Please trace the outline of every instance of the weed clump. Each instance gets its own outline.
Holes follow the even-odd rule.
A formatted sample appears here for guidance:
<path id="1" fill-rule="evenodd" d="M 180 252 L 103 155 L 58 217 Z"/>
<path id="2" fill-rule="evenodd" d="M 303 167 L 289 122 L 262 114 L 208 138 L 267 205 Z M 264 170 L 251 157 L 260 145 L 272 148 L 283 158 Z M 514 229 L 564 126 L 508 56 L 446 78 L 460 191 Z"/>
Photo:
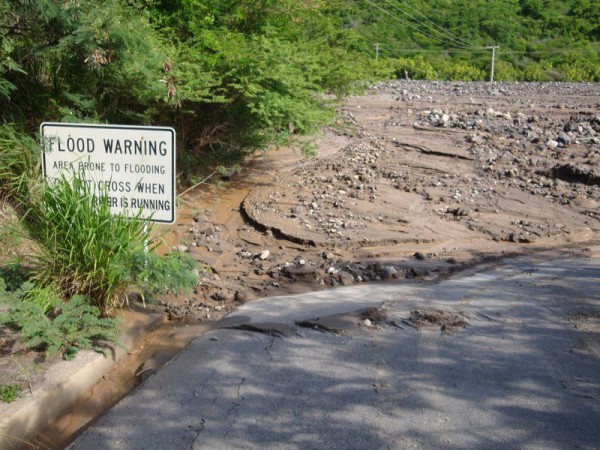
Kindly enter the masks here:
<path id="1" fill-rule="evenodd" d="M 40 286 L 56 285 L 68 299 L 76 295 L 84 295 L 107 316 L 127 301 L 127 291 L 135 283 L 126 265 L 132 255 L 142 252 L 149 241 L 149 229 L 139 217 L 130 218 L 112 214 L 107 195 L 95 193 L 85 180 L 84 175 L 76 175 L 69 181 L 65 176 L 51 184 L 42 185 L 39 196 L 31 201 L 23 224 L 38 247 L 38 252 L 33 260 L 32 279 Z"/>
<path id="2" fill-rule="evenodd" d="M 0 384 L 0 401 L 7 403 L 11 403 L 17 400 L 21 395 L 22 390 L 20 386 L 15 384 Z"/>

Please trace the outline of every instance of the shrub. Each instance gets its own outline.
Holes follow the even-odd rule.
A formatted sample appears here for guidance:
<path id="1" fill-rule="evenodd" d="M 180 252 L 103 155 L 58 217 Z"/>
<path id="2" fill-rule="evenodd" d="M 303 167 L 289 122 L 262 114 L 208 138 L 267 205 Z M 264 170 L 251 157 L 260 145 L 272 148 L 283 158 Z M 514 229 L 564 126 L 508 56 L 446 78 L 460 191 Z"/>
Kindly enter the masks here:
<path id="1" fill-rule="evenodd" d="M 546 67 L 539 63 L 533 63 L 526 66 L 523 72 L 523 76 L 526 81 L 536 82 L 549 81 L 550 79 L 546 72 Z"/>
<path id="2" fill-rule="evenodd" d="M 441 79 L 452 81 L 480 81 L 486 79 L 486 73 L 482 70 L 465 61 L 446 61 L 441 63 L 439 67 L 437 67 Z"/>
<path id="3" fill-rule="evenodd" d="M 15 291 L 20 288 L 22 284 L 26 282 L 29 277 L 29 271 L 24 267 L 20 264 L 10 264 L 0 268 L 0 278 L 4 281 L 7 291 Z"/>
<path id="4" fill-rule="evenodd" d="M 135 280 L 137 284 L 148 292 L 154 294 L 165 294 L 171 292 L 183 290 L 189 290 L 195 286 L 199 279 L 199 273 L 196 267 L 196 261 L 189 255 L 179 252 L 175 252 L 160 256 L 154 253 L 137 252 L 131 256 L 128 262 L 128 267 L 130 272 L 130 276 Z"/>
<path id="5" fill-rule="evenodd" d="M 12 326 L 20 331 L 21 335 L 20 339 L 26 347 L 32 349 L 43 350 L 48 357 L 61 353 L 62 357 L 68 360 L 73 359 L 79 349 L 86 349 L 91 348 L 102 352 L 102 348 L 97 344 L 101 340 L 118 343 L 119 324 L 115 319 L 99 318 L 100 310 L 96 307 L 89 305 L 89 299 L 83 296 L 77 295 L 61 305 L 48 315 L 44 309 L 35 303 L 23 301 L 17 295 L 12 298 L 2 297 L 5 301 L 8 300 L 9 308 L 8 312 L 0 316 L 0 324 Z"/>
<path id="6" fill-rule="evenodd" d="M 405 78 L 405 75 L 412 79 L 427 80 L 433 80 L 438 78 L 438 74 L 435 68 L 420 55 L 410 58 L 397 58 L 396 75 L 399 78 Z"/>
<path id="7" fill-rule="evenodd" d="M 512 82 L 517 80 L 522 79 L 522 75 L 510 62 L 500 60 L 496 61 L 495 68 L 495 80 L 499 81 Z"/>
<path id="8" fill-rule="evenodd" d="M 11 403 L 17 400 L 21 395 L 22 390 L 19 385 L 13 384 L 8 385 L 4 384 L 0 384 L 0 401 L 7 403 Z"/>

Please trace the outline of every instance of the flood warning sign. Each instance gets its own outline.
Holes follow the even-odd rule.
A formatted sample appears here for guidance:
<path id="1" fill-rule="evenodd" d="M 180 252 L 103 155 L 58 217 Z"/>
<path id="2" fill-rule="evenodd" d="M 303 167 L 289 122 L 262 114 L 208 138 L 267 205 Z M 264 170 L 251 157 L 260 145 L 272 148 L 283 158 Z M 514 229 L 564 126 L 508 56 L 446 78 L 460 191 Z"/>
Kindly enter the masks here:
<path id="1" fill-rule="evenodd" d="M 141 212 L 141 218 L 156 222 L 171 223 L 175 222 L 175 147 L 176 137 L 174 128 L 160 127 L 53 123 L 44 123 L 40 126 L 43 152 L 42 167 L 44 175 L 49 181 L 82 173 L 86 182 L 96 192 L 106 193 L 112 213 L 134 216 Z"/>

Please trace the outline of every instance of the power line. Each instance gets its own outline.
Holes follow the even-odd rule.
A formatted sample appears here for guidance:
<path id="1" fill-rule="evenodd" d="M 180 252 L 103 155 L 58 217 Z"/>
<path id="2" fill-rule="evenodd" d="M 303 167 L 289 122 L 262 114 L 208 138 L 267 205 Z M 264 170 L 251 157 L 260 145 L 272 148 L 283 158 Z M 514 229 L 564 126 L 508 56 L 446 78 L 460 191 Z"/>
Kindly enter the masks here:
<path id="1" fill-rule="evenodd" d="M 464 53 L 485 53 L 489 50 L 486 48 L 478 48 L 474 49 L 466 48 L 454 48 L 446 49 L 448 48 L 440 49 L 408 49 L 392 48 L 386 47 L 388 50 L 396 52 L 417 53 L 439 53 L 448 52 L 459 53 L 457 52 Z"/>
<path id="2" fill-rule="evenodd" d="M 421 25 L 427 28 L 432 31 L 441 35 L 446 39 L 448 39 L 454 42 L 452 45 L 464 46 L 468 47 L 477 48 L 469 43 L 453 35 L 446 30 L 438 26 L 416 10 L 415 11 L 422 15 L 426 19 L 437 27 L 443 31 L 438 30 L 423 22 L 413 16 L 405 11 L 397 5 L 393 3 L 388 0 L 383 0 L 387 3 Z M 399 0 L 406 5 L 410 7 L 405 1 Z"/>
<path id="3" fill-rule="evenodd" d="M 441 49 L 410 49 L 392 48 L 386 47 L 389 51 L 401 53 L 441 53 L 445 52 L 462 53 L 485 53 L 492 47 L 487 47 L 468 49 L 463 48 Z M 507 54 L 552 54 L 575 53 L 585 53 L 591 51 L 600 51 L 600 47 L 599 49 L 572 49 L 574 50 L 566 49 L 549 50 L 533 51 L 512 51 L 510 50 L 506 51 L 502 50 L 497 53 L 502 55 Z"/>
<path id="4" fill-rule="evenodd" d="M 404 4 L 433 25 L 435 27 L 441 30 L 449 36 L 453 37 L 455 41 L 461 42 L 467 45 L 472 46 L 472 45 L 458 36 L 454 34 L 445 28 L 438 25 L 427 17 L 422 13 L 415 7 L 410 5 L 404 0 L 397 0 Z"/>
<path id="5" fill-rule="evenodd" d="M 368 3 L 377 8 L 386 14 L 394 18 L 403 24 L 422 34 L 427 36 L 438 41 L 451 47 L 468 48 L 470 47 L 462 46 L 450 43 L 436 36 L 434 36 L 421 30 L 415 26 L 410 23 L 403 20 L 397 16 L 391 13 L 379 5 L 375 3 L 370 0 L 364 0 Z"/>
<path id="6" fill-rule="evenodd" d="M 551 50 L 529 51 L 502 51 L 501 54 L 555 54 L 576 53 L 586 53 L 592 51 L 600 51 L 600 49 L 595 49 L 591 48 L 589 49 L 563 49 Z"/>

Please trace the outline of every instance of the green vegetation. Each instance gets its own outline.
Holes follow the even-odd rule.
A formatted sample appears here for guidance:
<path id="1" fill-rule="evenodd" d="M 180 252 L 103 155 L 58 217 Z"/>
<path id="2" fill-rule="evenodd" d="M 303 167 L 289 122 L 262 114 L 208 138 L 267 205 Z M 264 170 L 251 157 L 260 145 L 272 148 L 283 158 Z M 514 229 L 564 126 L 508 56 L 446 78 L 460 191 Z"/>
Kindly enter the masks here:
<path id="1" fill-rule="evenodd" d="M 32 261 L 32 277 L 39 286 L 55 286 L 68 297 L 79 294 L 87 296 L 106 315 L 126 302 L 128 289 L 135 284 L 132 278 L 124 275 L 127 270 L 126 261 L 132 254 L 142 252 L 149 239 L 149 231 L 142 220 L 112 215 L 107 195 L 96 197 L 86 182 L 84 176 L 74 176 L 70 181 L 65 177 L 49 185 L 40 185 L 38 194 L 30 202 L 23 223 L 29 235 L 37 244 L 38 250 Z"/>
<path id="2" fill-rule="evenodd" d="M 13 263 L 15 264 L 10 264 L 4 267 L 0 267 L 0 278 L 5 284 L 5 290 L 11 292 L 18 290 L 29 278 L 29 271 L 22 265 L 18 263 Z"/>
<path id="3" fill-rule="evenodd" d="M 13 384 L 5 385 L 7 384 L 0 384 L 0 401 L 7 403 L 11 403 L 17 400 L 21 395 L 22 390 L 19 385 Z"/>
<path id="4" fill-rule="evenodd" d="M 198 0 L 147 0 L 71 1 L 30 0 L 26 2 L 6 2 L 0 5 L 0 123 L 15 124 L 0 134 L 0 155 L 5 141 L 33 134 L 43 120 L 173 125 L 177 129 L 180 181 L 189 182 L 202 168 L 210 172 L 217 164 L 232 165 L 250 150 L 310 132 L 332 117 L 332 109 L 320 93 L 346 94 L 357 81 L 381 77 L 402 77 L 459 80 L 482 80 L 488 78 L 492 52 L 481 47 L 498 45 L 497 79 L 600 81 L 600 2 L 596 0 L 304 0 L 246 0 L 234 1 Z M 5 166 L 20 173 L 29 166 Z M 6 185 L 0 172 L 1 189 L 15 191 Z M 374 45 L 381 49 L 376 64 Z"/>
<path id="5" fill-rule="evenodd" d="M 117 342 L 119 330 L 117 320 L 108 318 L 99 318 L 100 310 L 90 305 L 89 300 L 83 296 L 77 295 L 63 303 L 57 296 L 52 303 L 50 312 L 45 308 L 31 301 L 23 300 L 28 291 L 21 290 L 11 295 L 7 295 L 4 284 L 0 282 L 0 302 L 9 306 L 9 310 L 0 316 L 0 324 L 10 326 L 20 332 L 20 340 L 27 348 L 41 350 L 45 352 L 48 357 L 60 353 L 65 360 L 73 359 L 79 349 L 91 348 L 102 351 L 97 341 Z"/>
<path id="6" fill-rule="evenodd" d="M 18 132 L 12 125 L 0 126 L 0 198 L 10 203 L 14 204 L 27 197 L 29 188 L 31 183 L 35 182 L 38 174 L 37 164 L 38 160 L 36 152 L 37 146 L 33 138 Z"/>
<path id="7" fill-rule="evenodd" d="M 388 75 L 402 78 L 456 80 L 489 80 L 492 50 L 481 47 L 499 46 L 496 55 L 496 79 L 506 81 L 524 80 L 529 81 L 600 81 L 600 1 L 596 0 L 364 0 L 354 2 L 356 8 L 344 11 L 344 23 L 359 29 L 363 38 L 361 50 L 374 55 L 374 43 L 380 44 L 379 62 L 388 68 Z"/>
<path id="8" fill-rule="evenodd" d="M 127 264 L 129 269 L 131 278 L 138 284 L 143 287 L 144 291 L 150 294 L 166 294 L 172 292 L 185 291 L 189 291 L 198 283 L 200 274 L 197 268 L 196 262 L 191 256 L 179 252 L 175 252 L 160 256 L 154 253 L 137 252 L 132 254 Z"/>
<path id="9" fill-rule="evenodd" d="M 117 320 L 106 318 L 126 302 L 132 290 L 158 292 L 161 288 L 176 291 L 183 288 L 189 289 L 199 281 L 194 260 L 178 255 L 158 256 L 144 250 L 144 246 L 153 246 L 147 225 L 136 217 L 130 218 L 111 214 L 107 195 L 96 196 L 80 175 L 74 174 L 70 181 L 63 177 L 50 185 L 39 183 L 31 186 L 37 188 L 25 199 L 21 199 L 19 206 L 25 212 L 21 224 L 36 247 L 35 255 L 29 259 L 27 269 L 20 265 L 8 265 L 0 270 L 0 302 L 4 310 L 0 317 L 0 324 L 10 326 L 19 332 L 20 339 L 26 347 L 44 351 L 49 357 L 60 352 L 65 359 L 72 359 L 80 348 L 99 348 L 98 341 L 117 342 L 119 329 Z"/>

